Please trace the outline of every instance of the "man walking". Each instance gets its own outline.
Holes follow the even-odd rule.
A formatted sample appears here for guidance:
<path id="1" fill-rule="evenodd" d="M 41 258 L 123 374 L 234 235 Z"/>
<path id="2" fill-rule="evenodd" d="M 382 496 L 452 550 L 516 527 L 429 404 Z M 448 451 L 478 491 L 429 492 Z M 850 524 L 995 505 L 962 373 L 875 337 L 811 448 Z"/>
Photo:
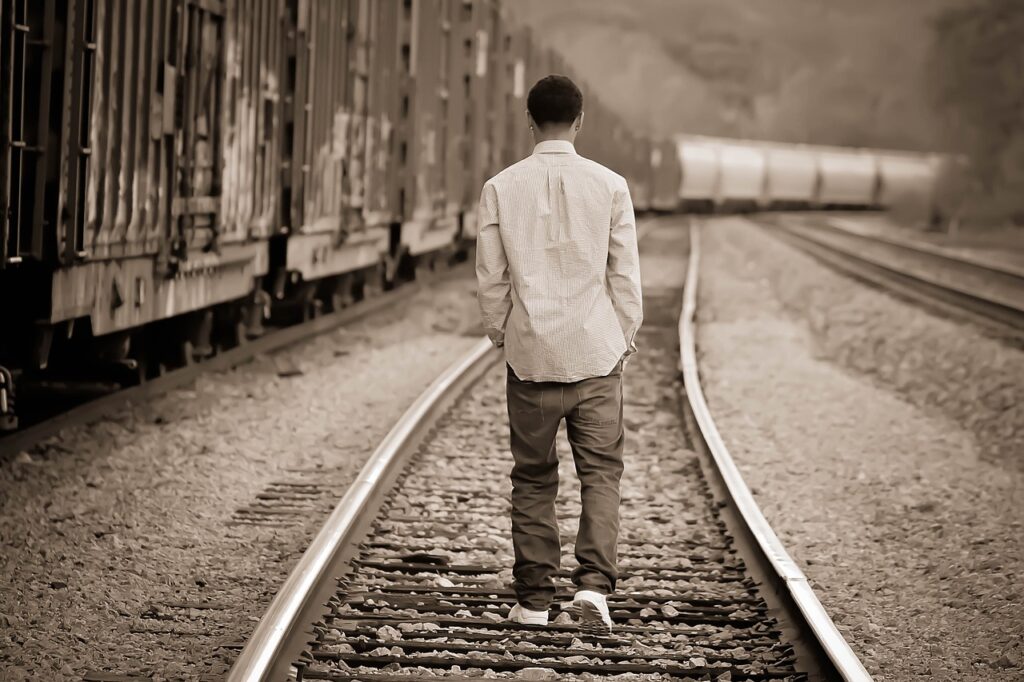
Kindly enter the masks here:
<path id="1" fill-rule="evenodd" d="M 485 182 L 480 202 L 476 268 L 479 301 L 486 330 L 495 346 L 504 349 L 507 366 L 507 397 L 513 459 L 511 513 L 515 560 L 513 571 L 517 601 L 508 618 L 519 623 L 546 625 L 555 590 L 552 578 L 559 567 L 561 552 L 555 507 L 559 476 L 555 439 L 562 418 L 565 422 L 581 488 L 582 509 L 575 549 L 578 566 L 571 575 L 577 590 L 568 611 L 575 614 L 583 629 L 599 632 L 612 630 L 605 597 L 614 590 L 617 574 L 617 541 L 619 525 L 619 482 L 623 468 L 622 373 L 626 358 L 636 351 L 634 340 L 642 321 L 640 273 L 634 212 L 626 182 L 620 175 L 575 153 L 573 143 L 583 123 L 582 94 L 573 82 L 564 76 L 552 75 L 539 80 L 529 92 L 527 117 L 536 145 L 532 155 Z"/>

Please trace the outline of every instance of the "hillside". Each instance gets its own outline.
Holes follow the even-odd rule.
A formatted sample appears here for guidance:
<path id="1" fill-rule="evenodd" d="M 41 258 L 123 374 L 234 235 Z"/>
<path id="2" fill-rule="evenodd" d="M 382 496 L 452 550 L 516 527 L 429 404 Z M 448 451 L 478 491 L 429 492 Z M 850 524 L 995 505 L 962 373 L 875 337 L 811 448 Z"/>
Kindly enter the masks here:
<path id="1" fill-rule="evenodd" d="M 767 2 L 740 0 L 519 0 L 505 4 L 513 19 L 531 26 L 541 40 L 562 52 L 587 86 L 629 121 L 660 134 L 680 132 L 743 136 L 804 142 L 924 149 L 944 147 L 927 97 L 923 73 L 932 37 L 931 18 L 958 0 L 774 0 Z"/>

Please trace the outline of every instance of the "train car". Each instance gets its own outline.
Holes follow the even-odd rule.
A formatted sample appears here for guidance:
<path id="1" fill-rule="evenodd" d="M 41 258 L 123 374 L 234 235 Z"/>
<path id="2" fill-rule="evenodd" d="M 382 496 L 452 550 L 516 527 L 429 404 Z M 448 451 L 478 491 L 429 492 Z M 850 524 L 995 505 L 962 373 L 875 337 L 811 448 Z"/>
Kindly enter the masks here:
<path id="1" fill-rule="evenodd" d="M 242 15 L 218 5 L 112 0 L 63 4 L 51 1 L 4 3 L 4 27 L 18 26 L 3 37 L 4 98 L 10 103 L 3 147 L 4 227 L 0 289 L 24 293 L 1 298 L 6 329 L 0 354 L 19 367 L 40 368 L 88 357 L 140 371 L 141 327 L 174 318 L 148 341 L 182 361 L 212 353 L 211 334 L 215 324 L 253 328 L 264 305 L 259 289 L 269 267 L 269 237 L 278 229 L 280 148 L 273 143 L 280 130 L 278 60 L 282 32 L 279 0 L 262 0 Z"/>
<path id="2" fill-rule="evenodd" d="M 922 214 L 927 213 L 935 202 L 935 194 L 939 173 L 939 162 L 936 156 L 923 154 L 888 152 L 876 152 L 875 157 L 878 164 L 879 182 L 878 203 L 882 208 L 907 210 Z"/>
<path id="3" fill-rule="evenodd" d="M 877 205 L 878 180 L 878 169 L 875 156 L 862 150 L 842 150 L 829 148 L 818 150 L 818 191 L 815 200 L 818 205 L 829 208 L 869 208 Z"/>
<path id="4" fill-rule="evenodd" d="M 766 167 L 763 203 L 771 208 L 782 209 L 807 208 L 813 206 L 816 200 L 818 177 L 818 167 L 817 156 L 811 149 L 797 145 L 768 145 L 764 148 Z"/>
<path id="5" fill-rule="evenodd" d="M 709 210 L 715 207 L 718 194 L 719 170 L 719 150 L 717 145 L 706 141 L 684 138 L 680 138 L 677 143 L 677 153 L 680 167 L 681 177 L 679 188 L 679 198 L 684 208 L 692 210 Z"/>
<path id="6" fill-rule="evenodd" d="M 290 43 L 286 48 L 285 109 L 283 209 L 279 233 L 275 238 L 275 251 L 284 255 L 275 264 L 272 290 L 276 300 L 291 300 L 307 316 L 324 300 L 335 310 L 352 301 L 360 289 L 380 289 L 390 242 L 390 227 L 396 216 L 394 197 L 374 195 L 387 182 L 389 158 L 373 154 L 386 140 L 394 111 L 388 101 L 372 90 L 394 81 L 395 62 L 386 48 L 394 49 L 393 37 L 385 27 L 394 23 L 387 9 L 362 2 L 319 2 L 291 4 L 288 28 Z M 247 57 L 229 43 L 227 53 L 240 61 L 232 67 L 242 72 Z M 369 79 L 371 64 L 380 78 Z"/>
<path id="7" fill-rule="evenodd" d="M 759 208 L 763 203 L 763 193 L 765 182 L 765 156 L 763 150 L 754 145 L 728 144 L 720 144 L 717 149 L 718 167 L 718 175 L 714 200 L 717 207 L 723 207 L 748 210 Z"/>

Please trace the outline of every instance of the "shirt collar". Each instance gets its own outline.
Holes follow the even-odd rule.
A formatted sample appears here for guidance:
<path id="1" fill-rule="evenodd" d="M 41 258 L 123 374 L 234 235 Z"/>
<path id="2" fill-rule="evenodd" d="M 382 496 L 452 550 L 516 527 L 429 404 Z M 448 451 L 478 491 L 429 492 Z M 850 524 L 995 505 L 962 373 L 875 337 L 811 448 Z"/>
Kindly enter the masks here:
<path id="1" fill-rule="evenodd" d="M 546 140 L 536 144 L 532 154 L 551 153 L 567 153 L 576 154 L 574 146 L 571 142 L 564 140 Z"/>

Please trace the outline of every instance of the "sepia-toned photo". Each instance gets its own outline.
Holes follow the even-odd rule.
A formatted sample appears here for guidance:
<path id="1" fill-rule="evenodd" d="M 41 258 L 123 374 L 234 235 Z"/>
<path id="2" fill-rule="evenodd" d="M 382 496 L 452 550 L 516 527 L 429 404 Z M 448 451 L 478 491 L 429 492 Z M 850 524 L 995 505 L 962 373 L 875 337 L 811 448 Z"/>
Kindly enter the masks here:
<path id="1" fill-rule="evenodd" d="M 0 0 L 0 682 L 357 682 L 435 680 L 976 682 L 1024 680 L 1024 1 L 990 0 Z"/>

